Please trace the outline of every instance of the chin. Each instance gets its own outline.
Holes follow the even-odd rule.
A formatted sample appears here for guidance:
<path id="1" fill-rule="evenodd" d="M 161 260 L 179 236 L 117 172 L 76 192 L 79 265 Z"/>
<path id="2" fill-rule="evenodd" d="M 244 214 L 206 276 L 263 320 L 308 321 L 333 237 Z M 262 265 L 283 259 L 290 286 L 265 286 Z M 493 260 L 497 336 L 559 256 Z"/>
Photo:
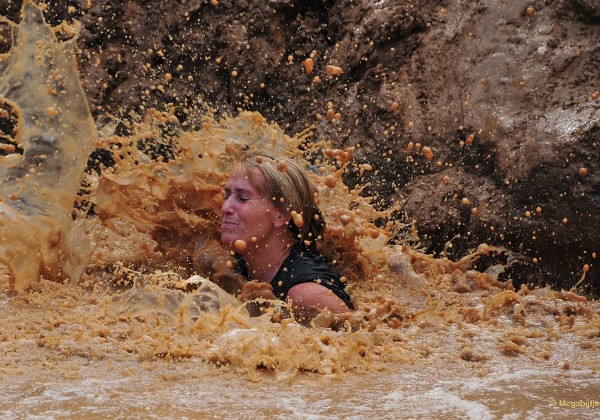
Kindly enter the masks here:
<path id="1" fill-rule="evenodd" d="M 227 246 L 231 247 L 235 240 L 239 239 L 236 235 L 232 234 L 224 233 L 222 233 L 220 238 L 222 243 L 223 244 Z"/>

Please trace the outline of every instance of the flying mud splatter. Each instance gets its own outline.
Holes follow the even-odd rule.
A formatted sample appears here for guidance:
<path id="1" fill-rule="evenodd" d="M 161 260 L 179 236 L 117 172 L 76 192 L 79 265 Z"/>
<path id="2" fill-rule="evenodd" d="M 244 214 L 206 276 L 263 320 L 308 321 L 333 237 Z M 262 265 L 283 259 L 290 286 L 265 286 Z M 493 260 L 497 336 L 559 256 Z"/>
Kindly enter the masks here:
<path id="1" fill-rule="evenodd" d="M 88 157 L 97 139 L 96 129 L 80 84 L 71 41 L 57 43 L 55 32 L 44 24 L 42 10 L 29 1 L 25 1 L 22 8 L 23 18 L 21 24 L 13 28 L 13 42 L 11 50 L 0 58 L 0 99 L 5 119 L 14 121 L 10 136 L 3 136 L 3 151 L 14 152 L 0 157 L 0 177 L 2 181 L 0 211 L 0 263 L 5 266 L 12 286 L 19 291 L 36 281 L 43 275 L 51 279 L 77 281 L 86 263 L 85 238 L 72 222 L 71 217 L 74 202 Z"/>
<path id="2" fill-rule="evenodd" d="M 43 413 L 42 398 L 32 394 L 30 384 L 81 391 L 81 380 L 74 385 L 68 381 L 90 373 L 120 388 L 125 399 L 116 405 L 120 413 L 140 414 L 129 404 L 143 393 L 124 388 L 128 377 L 146 386 L 143 403 L 153 407 L 182 382 L 192 389 L 214 377 L 219 386 L 208 389 L 219 403 L 230 372 L 243 373 L 252 381 L 266 379 L 257 392 L 266 391 L 271 381 L 296 377 L 305 372 L 338 378 L 349 372 L 371 373 L 396 368 L 403 372 L 435 372 L 417 377 L 415 390 L 404 387 L 401 391 L 422 399 L 421 386 L 441 387 L 440 374 L 459 371 L 470 384 L 475 376 L 490 378 L 488 388 L 504 396 L 514 394 L 513 376 L 499 393 L 490 371 L 503 366 L 549 373 L 578 372 L 585 386 L 597 384 L 600 320 L 598 304 L 568 291 L 516 289 L 510 283 L 497 280 L 503 266 L 492 266 L 485 273 L 475 270 L 477 260 L 506 250 L 483 244 L 459 261 L 432 257 L 417 250 L 418 232 L 393 222 L 390 212 L 377 211 L 360 188 L 349 189 L 343 179 L 347 176 L 360 177 L 374 169 L 370 164 L 354 164 L 354 149 L 335 149 L 311 138 L 311 130 L 290 136 L 255 112 L 216 120 L 207 114 L 195 131 L 184 129 L 172 114 L 152 111 L 136 122 L 116 122 L 127 126 L 126 135 L 103 129 L 99 141 L 77 80 L 74 58 L 44 23 L 39 9 L 28 2 L 10 53 L 2 57 L 2 94 L 8 121 L 15 121 L 14 135 L 4 135 L 2 166 L 2 217 L 0 255 L 13 287 L 26 292 L 0 298 L 0 307 L 13 316 L 0 318 L 0 338 L 6 389 L 18 376 L 25 384 L 20 393 L 5 393 L 0 406 L 14 406 L 11 395 L 25 395 L 36 413 Z M 294 156 L 305 164 L 319 192 L 319 203 L 329 227 L 320 248 L 348 278 L 348 287 L 358 311 L 338 325 L 326 314 L 314 320 L 313 328 L 305 328 L 292 318 L 276 317 L 279 306 L 259 317 L 249 317 L 245 306 L 207 280 L 236 275 L 230 254 L 220 246 L 218 232 L 222 190 L 232 163 L 245 148 L 262 148 Z M 96 168 L 85 173 L 88 217 L 72 224 L 72 211 L 88 154 L 96 146 Z M 382 374 L 374 381 L 379 388 L 341 402 L 369 405 L 384 390 L 396 390 L 402 378 Z M 288 398 L 288 388 L 282 380 L 268 401 Z M 96 388 L 89 393 L 103 403 L 103 413 L 112 411 Z M 67 408 L 60 406 L 71 414 L 86 414 L 85 407 Z M 163 383 L 146 387 L 159 371 Z M 356 389 L 365 389 L 368 380 L 358 378 Z M 323 398 L 340 399 L 323 388 Z M 69 278 L 69 286 L 53 281 Z M 272 408 L 261 406 L 265 414 Z"/>

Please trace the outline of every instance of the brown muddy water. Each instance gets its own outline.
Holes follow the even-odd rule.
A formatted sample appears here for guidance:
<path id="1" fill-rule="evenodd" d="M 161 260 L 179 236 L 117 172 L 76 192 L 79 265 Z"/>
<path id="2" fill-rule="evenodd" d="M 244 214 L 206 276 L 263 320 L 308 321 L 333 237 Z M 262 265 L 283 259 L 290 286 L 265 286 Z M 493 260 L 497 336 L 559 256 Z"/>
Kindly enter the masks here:
<path id="1" fill-rule="evenodd" d="M 113 418 L 402 418 L 433 417 L 492 418 L 599 417 L 600 413 L 600 304 L 568 291 L 519 289 L 496 279 L 504 266 L 492 266 L 483 273 L 473 269 L 479 258 L 508 251 L 483 244 L 459 262 L 423 254 L 418 247 L 418 233 L 388 218 L 390 213 L 375 210 L 359 190 L 349 190 L 342 181 L 345 174 L 359 177 L 373 167 L 352 164 L 353 150 L 334 150 L 305 132 L 290 137 L 255 112 L 216 120 L 207 115 L 199 131 L 185 130 L 170 114 L 153 111 L 129 125 L 130 136 L 117 136 L 111 125 L 97 129 L 88 110 L 68 42 L 58 42 L 37 8 L 29 4 L 15 34 L 11 51 L 1 57 L 3 138 L 0 237 L 0 385 L 0 409 L 4 418 L 108 417 Z M 321 249 L 347 277 L 357 311 L 348 319 L 333 324 L 327 313 L 317 318 L 312 327 L 304 327 L 292 318 L 278 317 L 278 307 L 260 317 L 249 317 L 246 307 L 209 280 L 231 274 L 230 254 L 218 245 L 219 215 L 223 186 L 232 162 L 247 147 L 273 150 L 303 159 L 319 191 L 320 206 L 329 226 Z M 91 149 L 101 148 L 112 164 L 83 173 Z M 70 217 L 74 202 L 79 210 L 74 221 Z M 391 245 L 390 237 L 407 239 Z M 160 159 L 151 153 L 163 149 Z"/>

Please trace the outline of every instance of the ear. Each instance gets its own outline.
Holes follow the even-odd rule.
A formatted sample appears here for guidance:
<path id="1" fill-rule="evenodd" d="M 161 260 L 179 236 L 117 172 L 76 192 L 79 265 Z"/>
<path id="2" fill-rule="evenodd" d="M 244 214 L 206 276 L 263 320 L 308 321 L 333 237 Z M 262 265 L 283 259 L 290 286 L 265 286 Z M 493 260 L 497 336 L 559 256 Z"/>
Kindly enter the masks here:
<path id="1" fill-rule="evenodd" d="M 291 219 L 290 215 L 285 216 L 285 215 L 278 211 L 275 212 L 275 217 L 273 223 L 273 224 L 276 228 L 280 228 L 286 225 Z"/>

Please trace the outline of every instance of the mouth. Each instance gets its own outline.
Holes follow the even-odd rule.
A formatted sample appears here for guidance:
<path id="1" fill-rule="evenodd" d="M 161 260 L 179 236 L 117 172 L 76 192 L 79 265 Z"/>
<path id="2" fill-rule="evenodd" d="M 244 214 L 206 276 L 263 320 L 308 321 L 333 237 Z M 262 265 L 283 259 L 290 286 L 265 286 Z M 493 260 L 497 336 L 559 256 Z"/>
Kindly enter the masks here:
<path id="1" fill-rule="evenodd" d="M 238 224 L 231 221 L 223 221 L 221 225 L 222 228 L 235 228 L 237 225 Z"/>

